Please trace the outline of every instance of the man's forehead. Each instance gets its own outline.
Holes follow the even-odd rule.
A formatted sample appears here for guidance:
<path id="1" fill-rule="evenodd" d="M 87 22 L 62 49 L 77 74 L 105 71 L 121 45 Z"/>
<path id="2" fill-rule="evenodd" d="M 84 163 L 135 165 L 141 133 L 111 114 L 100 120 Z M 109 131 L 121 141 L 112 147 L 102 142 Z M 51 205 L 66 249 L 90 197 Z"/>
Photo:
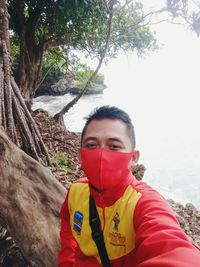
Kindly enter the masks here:
<path id="1" fill-rule="evenodd" d="M 105 119 L 101 119 L 103 120 L 94 120 L 88 125 L 84 134 L 84 138 L 82 139 L 91 138 L 99 138 L 103 137 L 109 139 L 121 139 L 125 137 L 125 136 L 128 137 L 127 134 L 126 125 L 122 122 L 119 120 Z"/>
<path id="2" fill-rule="evenodd" d="M 122 131 L 126 130 L 126 125 L 122 121 L 114 119 L 104 119 L 98 120 L 94 119 L 96 120 L 91 121 L 88 125 L 86 129 L 86 132 L 95 132 L 108 131 L 112 131 L 114 129 L 118 131 Z"/>

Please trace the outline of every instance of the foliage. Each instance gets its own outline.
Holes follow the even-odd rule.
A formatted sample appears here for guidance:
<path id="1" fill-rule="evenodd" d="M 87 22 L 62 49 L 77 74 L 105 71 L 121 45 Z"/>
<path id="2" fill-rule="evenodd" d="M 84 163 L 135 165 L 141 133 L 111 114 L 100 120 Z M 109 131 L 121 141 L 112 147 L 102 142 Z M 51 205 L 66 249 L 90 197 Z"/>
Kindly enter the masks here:
<path id="1" fill-rule="evenodd" d="M 102 73 L 98 73 L 95 77 L 94 79 L 94 83 L 99 84 L 103 84 L 104 82 L 104 75 Z"/>
<path id="2" fill-rule="evenodd" d="M 67 74 L 70 75 L 70 74 L 74 76 L 74 79 L 80 82 L 83 86 L 78 87 L 81 88 L 82 88 L 90 77 L 91 77 L 94 71 L 91 67 L 84 63 L 81 63 L 81 61 L 76 52 L 75 50 L 74 53 L 72 52 L 69 53 L 69 61 L 67 70 Z M 104 80 L 104 75 L 100 73 L 98 73 L 92 80 L 93 83 L 98 84 L 103 84 Z"/>
<path id="3" fill-rule="evenodd" d="M 35 1 L 29 0 L 9 0 L 10 26 L 14 33 L 13 37 L 15 46 L 12 46 L 13 53 L 19 65 L 20 60 L 16 55 L 19 51 L 22 53 L 27 53 L 21 48 L 25 38 L 28 43 L 33 45 L 33 47 L 27 47 L 32 53 L 36 53 L 36 48 L 40 47 L 44 51 L 43 56 L 44 62 L 43 66 L 56 64 L 62 72 L 65 68 L 69 68 L 69 50 L 74 49 L 86 52 L 92 57 L 100 58 L 103 52 L 105 44 L 105 35 L 107 30 L 108 12 L 108 1 L 94 0 L 86 0 L 82 1 L 72 0 L 39 0 Z M 116 1 L 114 8 L 113 15 L 112 31 L 107 56 L 107 60 L 111 57 L 116 56 L 120 50 L 125 51 L 129 50 L 136 51 L 140 55 L 146 52 L 147 50 L 156 48 L 156 43 L 153 35 L 145 23 L 145 17 L 143 13 L 142 5 L 138 2 L 128 1 L 126 5 L 122 4 L 120 1 Z M 37 75 L 42 75 L 39 71 Z M 16 47 L 18 44 L 18 50 Z"/>
<path id="4" fill-rule="evenodd" d="M 57 171 L 61 171 L 68 172 L 70 168 L 70 164 L 68 160 L 66 155 L 62 153 L 53 153 L 51 158 L 53 166 L 55 167 Z"/>
<path id="5" fill-rule="evenodd" d="M 76 67 L 78 67 L 76 70 L 76 76 L 73 85 L 73 87 L 76 87 L 82 89 L 84 88 L 88 80 L 92 75 L 94 71 L 94 70 L 90 68 L 90 67 L 85 64 L 80 64 Z M 103 84 L 104 80 L 104 75 L 102 74 L 97 74 L 92 80 L 90 83 L 91 86 L 94 86 L 96 84 Z"/>
<path id="6" fill-rule="evenodd" d="M 65 61 L 60 55 L 59 51 L 58 54 L 46 52 L 44 54 L 43 61 L 43 65 L 40 79 L 44 79 L 44 78 L 50 81 L 54 81 L 59 79 L 59 77 L 63 76 L 66 70 L 65 65 L 66 65 Z M 54 51 L 59 49 L 60 48 L 55 48 Z"/>
<path id="7" fill-rule="evenodd" d="M 156 41 L 148 26 L 147 26 L 145 21 L 145 17 L 142 4 L 138 2 L 133 2 L 126 6 L 123 9 L 119 3 L 115 10 L 113 20 L 113 28 L 111 38 L 109 55 L 115 55 L 121 50 L 126 52 L 128 50 L 137 51 L 138 55 L 142 55 L 149 50 L 153 49 L 153 50 L 157 48 Z"/>
<path id="8" fill-rule="evenodd" d="M 167 0 L 166 3 L 167 9 L 172 15 L 175 18 L 179 17 L 180 18 L 184 19 L 184 20 L 195 33 L 196 31 L 197 36 L 199 36 L 200 34 L 200 3 L 199 5 L 198 1 L 184 0 Z"/>
<path id="9" fill-rule="evenodd" d="M 17 64 L 19 61 L 19 37 L 18 39 L 17 35 L 13 34 L 13 36 L 12 34 L 10 39 L 11 45 L 10 43 L 11 47 L 11 52 L 10 50 L 11 57 L 14 63 Z M 16 65 L 12 66 L 15 70 Z"/>
<path id="10" fill-rule="evenodd" d="M 103 26 L 106 19 L 106 8 L 103 1 L 95 0 L 80 1 L 66 0 L 54 1 L 56 0 L 39 0 L 35 1 L 27 0 L 22 1 L 18 0 L 9 0 L 9 12 L 11 16 L 10 21 L 10 25 L 13 31 L 19 36 L 22 34 L 22 25 L 18 22 L 23 22 L 33 32 L 35 44 L 45 44 L 45 49 L 49 50 L 60 45 L 74 46 L 85 44 L 85 40 L 87 39 L 87 35 L 92 35 L 96 32 L 96 28 L 100 30 L 101 23 Z"/>
<path id="11" fill-rule="evenodd" d="M 126 52 L 127 50 L 136 51 L 140 55 L 144 54 L 149 50 L 154 50 L 158 48 L 155 39 L 146 22 L 142 4 L 138 2 L 129 1 L 129 4 L 123 5 L 118 1 L 115 6 L 113 11 L 112 30 L 108 50 L 106 57 L 107 60 L 112 57 L 116 57 L 120 51 Z M 86 51 L 91 57 L 95 57 L 99 58 L 103 51 L 105 43 L 105 34 L 107 25 L 105 23 L 101 25 L 100 31 L 97 28 L 95 34 L 93 33 L 88 37 L 87 42 L 88 45 Z"/>
<path id="12" fill-rule="evenodd" d="M 191 29 L 196 32 L 197 36 L 199 36 L 200 34 L 200 7 L 198 12 L 192 12 L 191 17 Z"/>
<path id="13" fill-rule="evenodd" d="M 88 66 L 87 64 L 83 64 L 80 60 L 76 54 L 69 51 L 68 56 L 68 58 L 61 57 L 62 53 L 53 53 L 56 51 L 55 50 L 51 53 L 46 53 L 46 54 L 43 61 L 43 69 L 42 76 L 45 76 L 44 82 L 44 86 L 46 86 L 46 83 L 51 85 L 55 84 L 58 80 L 63 78 L 67 80 L 73 84 L 68 84 L 70 88 L 71 87 L 77 87 L 81 89 L 83 89 L 87 81 L 91 76 L 93 73 L 93 69 Z M 91 85 L 96 84 L 103 84 L 104 82 L 104 75 L 100 73 L 98 73 L 93 79 L 91 83 Z M 63 49 L 59 49 L 59 52 L 62 50 Z"/>
<path id="14" fill-rule="evenodd" d="M 188 1 L 186 0 L 167 0 L 166 3 L 168 12 L 169 10 L 173 16 L 173 17 L 177 17 L 181 15 L 186 15 L 187 13 L 188 5 Z"/>

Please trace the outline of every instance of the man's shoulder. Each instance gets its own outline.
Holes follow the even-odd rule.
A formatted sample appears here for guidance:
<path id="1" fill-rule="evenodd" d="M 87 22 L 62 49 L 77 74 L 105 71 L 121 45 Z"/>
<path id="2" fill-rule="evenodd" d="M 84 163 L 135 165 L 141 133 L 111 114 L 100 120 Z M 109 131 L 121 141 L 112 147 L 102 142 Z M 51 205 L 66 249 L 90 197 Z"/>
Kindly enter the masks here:
<path id="1" fill-rule="evenodd" d="M 163 196 L 156 190 L 146 183 L 140 180 L 137 180 L 135 179 L 132 184 L 132 186 L 137 192 L 141 193 L 141 200 L 144 199 L 155 199 L 165 201 Z"/>
<path id="2" fill-rule="evenodd" d="M 146 183 L 140 180 L 138 180 L 134 177 L 132 184 L 132 186 L 136 191 L 141 193 L 148 192 L 154 192 L 159 193 L 149 185 Z"/>
<path id="3" fill-rule="evenodd" d="M 78 203 L 84 201 L 84 199 L 88 199 L 89 193 L 89 187 L 88 183 L 87 178 L 83 178 L 76 180 L 70 187 L 68 193 L 68 203 L 72 203 L 69 205 L 75 205 L 73 204 Z"/>
<path id="4" fill-rule="evenodd" d="M 85 189 L 88 188 L 88 179 L 85 177 L 81 178 L 80 178 L 73 182 L 69 189 L 69 192 L 80 190 L 82 191 L 85 187 Z"/>
<path id="5" fill-rule="evenodd" d="M 137 209 L 140 214 L 143 210 L 145 214 L 149 208 L 151 211 L 156 209 L 157 210 L 161 209 L 167 211 L 171 213 L 173 213 L 171 208 L 169 204 L 165 198 L 156 190 L 144 182 L 142 181 L 134 181 L 132 185 L 133 187 L 137 192 L 141 194 L 141 196 L 137 204 Z M 140 217 L 138 214 L 136 215 Z"/>
<path id="6" fill-rule="evenodd" d="M 84 177 L 80 178 L 74 181 L 72 185 L 79 183 L 88 184 L 88 180 L 87 177 Z"/>

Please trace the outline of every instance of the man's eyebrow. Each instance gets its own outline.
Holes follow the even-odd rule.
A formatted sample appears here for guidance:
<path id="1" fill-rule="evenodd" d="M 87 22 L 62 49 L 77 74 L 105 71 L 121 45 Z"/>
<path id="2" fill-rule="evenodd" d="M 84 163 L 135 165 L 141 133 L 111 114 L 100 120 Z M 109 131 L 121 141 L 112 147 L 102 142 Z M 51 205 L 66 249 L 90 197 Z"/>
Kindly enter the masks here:
<path id="1" fill-rule="evenodd" d="M 82 141 L 84 142 L 91 141 L 95 141 L 99 139 L 97 137 L 89 136 L 85 138 L 86 139 Z M 124 142 L 119 138 L 117 137 L 111 137 L 107 139 L 110 141 L 116 141 L 122 143 Z"/>
<path id="2" fill-rule="evenodd" d="M 98 139 L 95 137 L 89 136 L 84 140 L 83 141 L 83 142 L 90 141 L 94 141 Z"/>
<path id="3" fill-rule="evenodd" d="M 116 141 L 122 143 L 124 142 L 119 138 L 115 137 L 112 137 L 107 139 L 110 141 Z"/>

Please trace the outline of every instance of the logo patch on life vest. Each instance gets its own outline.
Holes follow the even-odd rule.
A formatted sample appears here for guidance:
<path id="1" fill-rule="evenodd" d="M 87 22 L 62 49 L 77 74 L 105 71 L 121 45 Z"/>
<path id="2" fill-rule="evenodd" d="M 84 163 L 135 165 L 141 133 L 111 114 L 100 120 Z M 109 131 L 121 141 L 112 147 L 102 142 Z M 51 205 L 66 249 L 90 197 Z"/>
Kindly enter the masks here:
<path id="1" fill-rule="evenodd" d="M 76 233 L 80 235 L 82 228 L 83 218 L 83 214 L 79 211 L 75 211 L 74 214 L 73 225 L 73 229 Z"/>
<path id="2" fill-rule="evenodd" d="M 114 217 L 113 216 L 114 227 L 113 227 L 115 231 L 119 232 L 118 231 L 118 228 L 120 221 L 119 215 L 117 211 Z"/>
<path id="3" fill-rule="evenodd" d="M 110 244 L 113 246 L 118 247 L 122 247 L 125 254 L 126 252 L 126 236 L 121 234 L 119 231 L 120 217 L 118 212 L 116 212 L 112 220 L 113 221 L 113 225 L 111 233 L 110 231 L 109 234 Z"/>

